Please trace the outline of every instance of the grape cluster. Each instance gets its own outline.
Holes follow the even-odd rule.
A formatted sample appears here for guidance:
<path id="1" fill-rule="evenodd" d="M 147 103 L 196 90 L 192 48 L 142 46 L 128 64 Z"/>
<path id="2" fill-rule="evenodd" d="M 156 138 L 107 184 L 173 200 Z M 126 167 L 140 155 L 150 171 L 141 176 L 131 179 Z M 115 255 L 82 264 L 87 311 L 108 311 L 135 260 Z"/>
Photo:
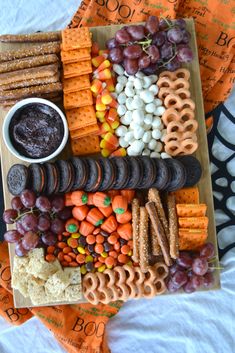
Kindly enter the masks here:
<path id="1" fill-rule="evenodd" d="M 26 189 L 19 196 L 15 196 L 11 201 L 11 209 L 4 210 L 3 219 L 6 224 L 15 224 L 16 229 L 7 231 L 4 235 L 5 240 L 10 243 L 16 243 L 15 252 L 17 256 L 23 256 L 27 254 L 29 250 L 39 247 L 44 247 L 54 245 L 57 241 L 57 235 L 65 231 L 65 221 L 72 216 L 71 209 L 65 206 L 64 196 L 55 195 L 50 199 L 45 196 L 41 195 L 37 197 L 33 191 Z"/>
<path id="2" fill-rule="evenodd" d="M 181 63 L 187 63 L 193 61 L 193 53 L 189 46 L 190 34 L 186 29 L 186 22 L 182 19 L 178 19 L 173 22 L 168 19 L 159 19 L 155 16 L 149 16 L 145 24 L 146 25 L 135 25 L 125 26 L 116 32 L 115 37 L 110 39 L 106 42 L 106 46 L 109 51 L 109 59 L 114 63 L 120 64 L 124 67 L 127 74 L 132 75 L 136 74 L 139 70 L 143 71 L 147 76 L 155 73 L 161 69 L 165 69 L 170 71 L 174 71 L 181 67 Z"/>
<path id="3" fill-rule="evenodd" d="M 212 286 L 214 281 L 212 271 L 213 273 L 214 268 L 211 263 L 215 254 L 214 245 L 211 243 L 206 243 L 201 249 L 199 253 L 194 253 L 190 252 L 182 251 L 174 264 L 170 267 L 170 275 L 168 280 L 167 287 L 169 292 L 175 292 L 181 288 L 183 288 L 184 292 L 189 293 L 195 292 L 197 288 L 202 287 L 208 287 Z"/>

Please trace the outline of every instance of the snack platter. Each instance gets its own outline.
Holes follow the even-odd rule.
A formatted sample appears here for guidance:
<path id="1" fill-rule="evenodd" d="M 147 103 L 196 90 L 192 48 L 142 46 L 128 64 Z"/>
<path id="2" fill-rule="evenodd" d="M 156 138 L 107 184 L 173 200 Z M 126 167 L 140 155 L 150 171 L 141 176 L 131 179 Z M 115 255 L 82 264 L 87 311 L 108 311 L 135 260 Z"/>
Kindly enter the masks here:
<path id="1" fill-rule="evenodd" d="M 197 48 L 194 24 L 192 19 L 186 19 L 187 29 L 191 34 L 190 45 L 194 55 L 194 60 L 189 64 L 184 64 L 183 67 L 187 68 L 190 72 L 190 86 L 191 96 L 195 103 L 195 117 L 198 123 L 198 130 L 197 134 L 198 140 L 198 148 L 194 155 L 200 161 L 202 168 L 202 175 L 198 185 L 200 197 L 200 202 L 207 204 L 207 215 L 209 220 L 208 231 L 208 241 L 213 243 L 215 247 L 215 257 L 216 255 L 215 267 L 219 266 L 217 248 L 217 242 L 215 226 L 212 191 L 210 172 L 209 159 L 207 147 L 207 142 L 206 129 L 204 119 L 203 99 L 202 97 L 200 75 L 197 52 Z M 23 163 L 10 153 L 6 147 L 2 138 L 1 139 L 1 162 L 3 181 L 3 185 L 6 209 L 10 208 L 10 201 L 9 194 L 6 183 L 6 179 L 9 168 L 14 164 Z M 90 28 L 92 35 L 92 40 L 98 42 L 101 48 L 105 48 L 105 42 L 114 35 L 115 32 L 123 26 L 121 25 L 112 25 L 114 26 L 109 26 Z M 29 298 L 25 298 L 18 290 L 13 289 L 15 307 L 20 308 L 33 306 Z M 30 43 L 25 43 L 21 44 L 17 43 L 5 44 L 0 44 L 0 52 L 30 46 Z M 214 270 L 214 285 L 209 289 L 220 289 L 220 283 L 219 270 Z M 71 150 L 69 144 L 58 158 L 67 159 L 71 156 Z M 14 253 L 14 244 L 10 244 L 9 247 L 11 266 L 12 271 Z M 6 114 L 6 111 L 0 108 L 1 128 Z M 70 304 L 76 302 L 68 301 L 70 302 L 62 301 L 63 302 L 50 303 L 46 305 Z M 83 298 L 75 303 L 87 301 Z M 8 226 L 10 230 L 12 226 Z"/>

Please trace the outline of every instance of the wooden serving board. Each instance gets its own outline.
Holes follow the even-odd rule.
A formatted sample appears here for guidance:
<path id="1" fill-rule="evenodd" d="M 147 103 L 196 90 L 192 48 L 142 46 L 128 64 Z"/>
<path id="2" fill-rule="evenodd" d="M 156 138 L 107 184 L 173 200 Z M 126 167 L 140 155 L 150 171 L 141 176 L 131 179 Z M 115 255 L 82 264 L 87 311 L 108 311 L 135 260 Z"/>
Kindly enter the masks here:
<path id="1" fill-rule="evenodd" d="M 199 65 L 195 29 L 193 19 L 187 19 L 187 28 L 191 35 L 191 40 L 190 45 L 194 54 L 194 59 L 192 63 L 183 65 L 188 68 L 191 74 L 190 87 L 192 99 L 195 101 L 196 109 L 196 118 L 199 124 L 198 133 L 198 139 L 199 147 L 195 155 L 201 163 L 203 171 L 201 180 L 198 185 L 200 194 L 200 202 L 207 204 L 207 216 L 209 217 L 208 236 L 208 241 L 212 242 L 215 246 L 216 252 L 216 259 L 215 266 L 218 267 L 219 263 L 218 259 L 217 242 L 215 223 L 211 180 L 207 140 L 204 112 Z M 1 162 L 5 208 L 10 208 L 10 204 L 11 196 L 8 191 L 6 181 L 7 172 L 12 165 L 16 163 L 24 163 L 12 155 L 7 149 L 1 136 L 0 140 L 1 154 Z M 114 25 L 112 26 L 105 26 L 95 27 L 90 29 L 93 36 L 93 40 L 98 42 L 101 48 L 105 48 L 105 44 L 106 40 L 112 37 L 116 31 L 122 27 L 122 25 Z M 33 306 L 29 298 L 23 297 L 18 290 L 13 290 L 15 308 L 29 307 Z M 0 43 L 0 51 L 12 50 L 33 45 L 28 43 L 24 44 L 10 43 Z M 213 287 L 208 290 L 220 289 L 220 274 L 218 269 L 214 273 L 215 281 Z M 14 244 L 9 245 L 10 260 L 12 269 L 14 254 Z M 68 145 L 60 156 L 61 157 L 66 159 L 70 154 L 70 149 Z M 0 126 L 2 131 L 2 126 L 6 112 L 0 108 Z M 63 302 L 46 304 L 48 305 L 71 304 L 71 302 Z M 84 302 L 84 300 L 80 300 L 79 302 Z"/>

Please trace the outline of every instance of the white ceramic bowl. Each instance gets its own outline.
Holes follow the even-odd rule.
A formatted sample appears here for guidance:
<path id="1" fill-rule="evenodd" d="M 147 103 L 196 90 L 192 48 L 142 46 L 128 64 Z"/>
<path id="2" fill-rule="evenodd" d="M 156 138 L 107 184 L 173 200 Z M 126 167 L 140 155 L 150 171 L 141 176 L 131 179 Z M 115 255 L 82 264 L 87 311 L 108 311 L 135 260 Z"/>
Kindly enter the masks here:
<path id="1" fill-rule="evenodd" d="M 64 148 L 67 142 L 69 133 L 68 132 L 68 127 L 66 118 L 62 111 L 53 103 L 45 99 L 37 98 L 29 98 L 22 100 L 14 105 L 8 112 L 4 120 L 2 133 L 4 141 L 8 149 L 14 156 L 23 161 L 30 163 L 42 163 L 51 160 L 57 156 Z M 14 147 L 11 141 L 9 133 L 9 126 L 12 118 L 16 111 L 20 108 L 27 105 L 33 103 L 40 103 L 49 106 L 59 113 L 60 116 L 63 123 L 64 129 L 64 135 L 60 145 L 53 153 L 46 157 L 40 158 L 30 158 L 20 154 Z"/>

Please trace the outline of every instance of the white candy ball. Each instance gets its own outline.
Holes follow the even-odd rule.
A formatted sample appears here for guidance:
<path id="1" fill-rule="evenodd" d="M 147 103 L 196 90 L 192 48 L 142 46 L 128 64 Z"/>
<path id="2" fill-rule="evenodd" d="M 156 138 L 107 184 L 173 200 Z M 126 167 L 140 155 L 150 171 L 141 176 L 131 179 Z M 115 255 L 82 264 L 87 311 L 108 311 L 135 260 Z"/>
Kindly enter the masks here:
<path id="1" fill-rule="evenodd" d="M 144 145 L 143 141 L 139 140 L 136 140 L 132 142 L 131 145 L 130 144 L 132 150 L 138 154 L 142 153 L 143 148 L 144 150 Z"/>
<path id="2" fill-rule="evenodd" d="M 142 139 L 144 143 L 149 143 L 151 140 L 152 136 L 151 131 L 145 131 L 143 136 Z"/>
<path id="3" fill-rule="evenodd" d="M 140 126 L 136 127 L 133 131 L 134 131 L 134 138 L 137 140 L 141 139 L 143 136 L 145 132 L 145 130 Z"/>
<path id="4" fill-rule="evenodd" d="M 161 131 L 157 129 L 154 129 L 152 132 L 152 137 L 157 140 L 161 138 Z"/>
<path id="5" fill-rule="evenodd" d="M 147 76 L 143 78 L 143 88 L 145 88 L 146 89 L 150 87 L 151 83 L 152 83 L 151 78 L 150 78 Z"/>
<path id="6" fill-rule="evenodd" d="M 134 82 L 133 82 L 135 90 L 136 89 L 138 89 L 138 90 L 143 88 L 143 81 L 139 78 L 135 78 Z"/>
<path id="7" fill-rule="evenodd" d="M 156 152 L 151 152 L 150 157 L 153 158 L 160 158 L 161 157 L 160 153 Z"/>
<path id="8" fill-rule="evenodd" d="M 129 96 L 126 100 L 126 104 L 125 102 L 127 109 L 130 110 L 128 111 L 133 110 L 132 105 L 133 99 L 130 97 Z"/>
<path id="9" fill-rule="evenodd" d="M 132 106 L 133 109 L 138 109 L 143 108 L 144 104 L 144 103 L 140 97 L 136 95 L 135 95 L 133 99 Z"/>
<path id="10" fill-rule="evenodd" d="M 163 144 L 159 141 L 158 140 L 157 145 L 154 151 L 157 152 L 161 152 L 163 147 Z"/>
<path id="11" fill-rule="evenodd" d="M 129 146 L 129 142 L 125 141 L 124 137 L 120 137 L 119 140 L 119 145 L 124 148 L 127 148 Z"/>
<path id="12" fill-rule="evenodd" d="M 161 125 L 161 121 L 160 117 L 154 117 L 153 121 L 152 122 L 152 128 L 155 129 L 160 127 Z"/>
<path id="13" fill-rule="evenodd" d="M 165 138 L 165 137 L 167 133 L 167 131 L 168 130 L 164 129 L 161 131 L 162 135 L 160 139 L 163 143 Z"/>
<path id="14" fill-rule="evenodd" d="M 129 131 L 125 134 L 124 139 L 127 143 L 128 142 L 132 141 L 134 139 L 134 135 L 133 131 Z"/>
<path id="15" fill-rule="evenodd" d="M 154 95 L 151 91 L 145 90 L 143 91 L 141 91 L 140 94 L 141 99 L 146 103 L 150 103 L 154 101 Z"/>
<path id="16" fill-rule="evenodd" d="M 155 139 L 151 139 L 151 140 L 148 144 L 148 148 L 151 150 L 155 150 L 155 149 L 157 145 L 157 141 Z"/>
<path id="17" fill-rule="evenodd" d="M 125 134 L 126 134 L 128 130 L 126 126 L 120 125 L 115 131 L 115 133 L 118 137 L 125 136 Z"/>
<path id="18" fill-rule="evenodd" d="M 119 116 L 123 116 L 127 111 L 127 109 L 125 105 L 119 105 L 117 109 L 117 112 Z"/>
<path id="19" fill-rule="evenodd" d="M 132 120 L 130 124 L 130 129 L 133 130 L 138 127 L 142 126 L 143 129 L 143 121 L 142 123 L 140 122 L 141 123 L 136 123 L 136 122 Z"/>
<path id="20" fill-rule="evenodd" d="M 154 104 L 157 106 L 155 107 L 162 106 L 162 100 L 161 100 L 158 98 L 156 98 L 154 102 Z"/>
<path id="21" fill-rule="evenodd" d="M 152 124 L 153 116 L 152 114 L 146 114 L 144 119 L 144 123 L 147 124 Z"/>
<path id="22" fill-rule="evenodd" d="M 134 110 L 132 116 L 133 121 L 138 124 L 143 123 L 144 121 L 145 115 L 144 111 L 140 110 Z"/>
<path id="23" fill-rule="evenodd" d="M 128 86 L 126 86 L 125 91 L 126 96 L 129 97 L 134 97 L 135 93 L 133 89 L 134 88 L 132 88 Z"/>
<path id="24" fill-rule="evenodd" d="M 118 76 L 117 78 L 117 82 L 123 84 L 121 85 L 125 86 L 128 80 L 127 81 L 127 77 L 123 76 Z"/>
<path id="25" fill-rule="evenodd" d="M 124 125 L 129 125 L 131 123 L 132 119 L 132 113 L 131 111 L 127 111 L 124 116 L 121 117 L 120 122 Z"/>
<path id="26" fill-rule="evenodd" d="M 142 153 L 143 156 L 149 156 L 151 152 L 150 151 L 149 149 L 144 149 Z"/>
<path id="27" fill-rule="evenodd" d="M 120 76 L 124 74 L 124 70 L 122 66 L 118 64 L 113 64 L 113 71 L 119 75 Z"/>
<path id="28" fill-rule="evenodd" d="M 149 78 L 150 78 L 152 83 L 153 83 L 157 82 L 158 78 L 158 76 L 156 75 L 150 75 Z"/>
<path id="29" fill-rule="evenodd" d="M 154 112 L 156 109 L 156 107 L 154 103 L 148 103 L 150 104 L 146 104 L 145 109 L 147 113 L 154 113 Z"/>
<path id="30" fill-rule="evenodd" d="M 125 104 L 127 97 L 125 93 L 123 92 L 122 92 L 118 95 L 117 100 L 119 104 Z"/>
<path id="31" fill-rule="evenodd" d="M 161 154 L 161 158 L 164 159 L 168 158 L 172 158 L 170 155 L 165 152 L 162 152 Z"/>
<path id="32" fill-rule="evenodd" d="M 153 93 L 155 96 L 158 92 L 158 86 L 156 85 L 151 85 L 149 88 L 150 91 L 153 92 Z"/>
<path id="33" fill-rule="evenodd" d="M 162 106 L 159 106 L 156 108 L 155 115 L 162 116 L 166 109 Z"/>
<path id="34" fill-rule="evenodd" d="M 141 79 L 145 77 L 145 74 L 143 72 L 139 71 L 134 75 L 138 78 L 142 78 Z"/>
<path id="35" fill-rule="evenodd" d="M 144 131 L 148 131 L 151 130 L 152 126 L 153 125 L 144 123 L 143 126 L 143 128 L 146 130 Z"/>
<path id="36" fill-rule="evenodd" d="M 135 80 L 135 76 L 131 75 L 133 76 L 129 76 L 128 79 L 129 82 L 133 82 Z"/>

